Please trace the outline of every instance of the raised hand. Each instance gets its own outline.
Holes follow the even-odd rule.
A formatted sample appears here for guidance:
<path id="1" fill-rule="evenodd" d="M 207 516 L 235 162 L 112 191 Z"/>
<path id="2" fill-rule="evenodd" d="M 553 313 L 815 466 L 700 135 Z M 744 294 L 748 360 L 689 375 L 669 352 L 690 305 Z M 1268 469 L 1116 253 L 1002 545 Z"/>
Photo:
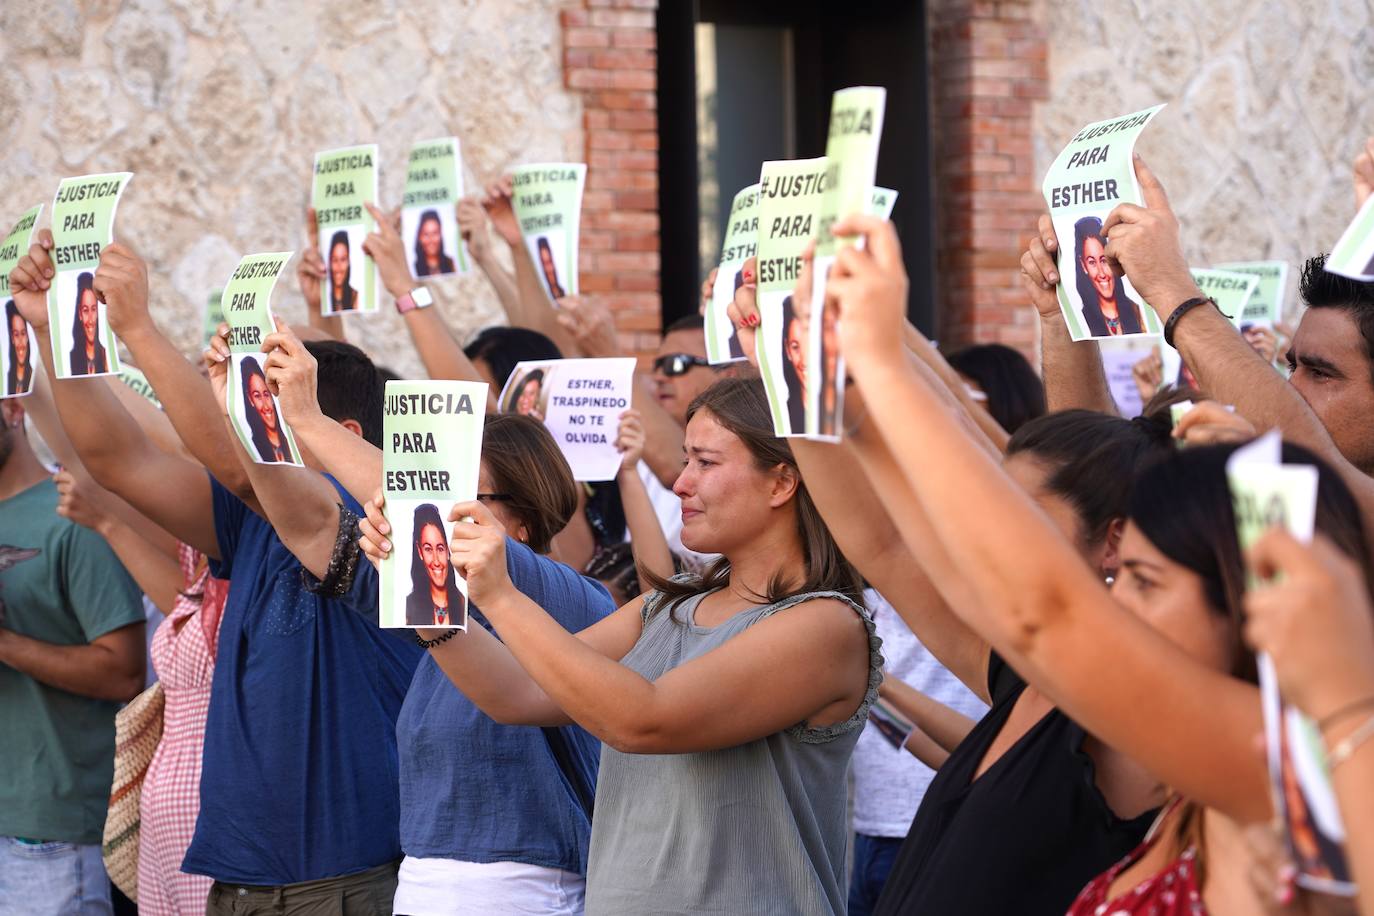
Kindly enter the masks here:
<path id="1" fill-rule="evenodd" d="M 600 302 L 577 295 L 569 295 L 557 300 L 560 307 L 554 318 L 573 338 L 585 357 L 613 357 L 622 355 L 611 310 Z"/>
<path id="2" fill-rule="evenodd" d="M 719 272 L 719 267 L 713 267 L 709 273 L 701 288 L 701 296 L 699 304 L 699 314 L 705 316 L 713 297 L 714 288 Z"/>
<path id="3" fill-rule="evenodd" d="M 757 307 L 756 258 L 751 257 L 745 261 L 741 268 L 743 282 L 736 288 L 732 302 L 727 307 L 727 313 L 736 330 L 736 337 L 746 358 L 757 368 L 756 335 L 761 320 Z"/>
<path id="4" fill-rule="evenodd" d="M 635 472 L 643 454 L 646 437 L 641 415 L 637 410 L 629 409 L 620 414 L 619 425 L 615 445 L 622 455 L 621 471 Z"/>
<path id="5" fill-rule="evenodd" d="M 306 231 L 307 239 L 297 263 L 296 272 L 298 283 L 307 307 L 309 314 L 317 314 L 321 307 L 321 288 L 326 275 L 324 262 L 319 250 L 318 224 L 315 208 L 311 207 L 307 209 Z"/>
<path id="6" fill-rule="evenodd" d="M 1104 252 L 1126 275 L 1139 293 L 1164 321 L 1182 303 L 1201 294 L 1192 277 L 1181 248 L 1179 223 L 1171 208 L 1163 185 L 1137 154 L 1135 160 L 1136 172 L 1145 207 L 1123 202 L 1112 210 L 1103 224 L 1103 232 L 1108 241 Z"/>
<path id="7" fill-rule="evenodd" d="M 511 175 L 507 175 L 488 186 L 482 200 L 482 205 L 491 221 L 492 225 L 500 236 L 513 248 L 521 245 L 521 232 L 512 207 L 513 181 Z"/>
<path id="8" fill-rule="evenodd" d="M 393 545 L 387 536 L 391 533 L 391 528 L 385 514 L 385 496 L 383 490 L 378 490 L 375 496 L 364 504 L 364 517 L 359 519 L 359 547 L 376 568 L 390 555 Z"/>
<path id="9" fill-rule="evenodd" d="M 868 240 L 865 247 L 850 246 L 840 250 L 826 287 L 826 295 L 838 304 L 839 338 L 847 362 L 857 373 L 867 361 L 903 359 L 908 283 L 899 240 L 891 223 L 870 215 L 851 215 L 838 220 L 831 229 L 837 235 L 862 235 Z"/>
<path id="10" fill-rule="evenodd" d="M 148 277 L 146 263 L 125 246 L 113 242 L 102 250 L 99 266 L 94 274 L 93 287 L 99 299 L 106 304 L 106 314 L 111 328 L 119 335 L 126 335 L 133 328 L 152 321 L 148 308 Z"/>
<path id="11" fill-rule="evenodd" d="M 1043 214 L 1038 218 L 1037 233 L 1029 242 L 1021 258 L 1021 280 L 1035 308 L 1042 318 L 1057 317 L 1060 311 L 1056 288 L 1060 280 L 1056 259 L 1059 250 L 1057 237 L 1050 214 Z"/>
<path id="12" fill-rule="evenodd" d="M 1248 419 L 1213 400 L 1202 400 L 1195 403 L 1179 421 L 1172 431 L 1173 437 L 1188 446 L 1193 446 L 1223 443 L 1243 443 L 1252 440 L 1257 434 L 1255 427 Z"/>
<path id="13" fill-rule="evenodd" d="M 264 372 L 269 388 L 277 398 L 279 413 L 288 424 L 299 425 L 322 415 L 317 396 L 317 361 L 285 322 L 274 316 L 276 331 L 263 340 L 263 350 L 266 354 Z"/>
<path id="14" fill-rule="evenodd" d="M 1132 380 L 1143 401 L 1148 402 L 1158 391 L 1163 384 L 1163 364 L 1162 357 L 1158 350 L 1152 350 L 1149 354 L 1132 365 Z"/>
<path id="15" fill-rule="evenodd" d="M 488 219 L 482 207 L 481 196 L 468 196 L 460 200 L 456 206 L 456 218 L 460 234 L 474 260 L 482 261 L 490 254 L 490 236 L 488 230 Z"/>
<path id="16" fill-rule="evenodd" d="M 67 469 L 61 469 L 52 477 L 59 495 L 57 510 L 59 515 L 101 534 L 112 519 L 109 493 L 84 474 L 78 475 Z"/>
<path id="17" fill-rule="evenodd" d="M 406 257 L 405 247 L 399 233 L 399 212 L 389 214 L 367 201 L 365 205 L 378 224 L 376 230 L 366 236 L 362 246 L 365 253 L 372 257 L 384 286 L 393 298 L 399 298 L 410 292 L 415 286 Z"/>
<path id="18" fill-rule="evenodd" d="M 55 275 L 55 270 L 48 252 L 53 248 L 53 238 L 50 229 L 39 229 L 26 254 L 22 257 L 9 274 L 11 293 L 22 317 L 38 332 L 48 329 L 47 292 Z"/>
<path id="19" fill-rule="evenodd" d="M 1357 209 L 1362 206 L 1374 190 L 1374 136 L 1367 140 L 1364 148 L 1354 161 L 1353 165 L 1354 179 L 1354 185 Z"/>
<path id="20" fill-rule="evenodd" d="M 509 576 L 505 550 L 506 530 L 480 499 L 454 504 L 447 519 L 454 523 L 450 551 L 451 562 L 455 569 L 466 581 L 470 601 L 479 607 L 492 604 L 514 589 Z"/>

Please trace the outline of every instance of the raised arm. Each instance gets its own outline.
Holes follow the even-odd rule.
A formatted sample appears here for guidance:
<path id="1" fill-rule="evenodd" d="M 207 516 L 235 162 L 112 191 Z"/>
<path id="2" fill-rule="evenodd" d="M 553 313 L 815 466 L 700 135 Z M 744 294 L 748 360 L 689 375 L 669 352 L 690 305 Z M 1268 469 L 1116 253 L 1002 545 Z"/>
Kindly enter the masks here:
<path id="1" fill-rule="evenodd" d="M 166 453 L 152 442 L 123 407 L 110 385 L 121 384 L 105 378 L 56 380 L 50 359 L 43 359 L 54 398 L 67 437 L 94 479 L 169 533 L 212 558 L 219 558 L 218 543 L 214 530 L 210 483 L 203 469 L 191 461 Z M 51 353 L 46 294 L 54 271 L 47 253 L 52 244 L 51 233 L 42 229 L 38 240 L 9 276 L 17 307 L 33 327 L 41 352 Z"/>
<path id="2" fill-rule="evenodd" d="M 1267 779 L 1250 743 L 1261 726 L 1256 688 L 1201 665 L 1144 621 L 1119 606 L 1051 521 L 987 454 L 971 442 L 928 385 L 906 362 L 899 345 L 906 286 L 899 245 L 891 225 L 862 216 L 838 222 L 836 231 L 867 234 L 867 250 L 845 249 L 833 273 L 829 288 L 841 303 L 844 351 L 873 418 L 921 505 L 959 580 L 973 588 L 975 603 L 954 606 L 1025 677 L 1097 738 L 1131 757 L 1184 794 L 1248 823 L 1270 816 Z M 949 575 L 937 564 L 931 567 L 938 583 Z"/>
<path id="3" fill-rule="evenodd" d="M 617 475 L 617 481 L 627 525 L 641 591 L 647 593 L 653 586 L 646 577 L 647 572 L 662 578 L 670 578 L 675 571 L 673 556 L 643 481 L 639 476 L 638 465 L 643 453 L 645 440 L 643 424 L 637 412 L 632 409 L 622 414 L 616 442 L 623 455 L 621 467 Z"/>
<path id="4" fill-rule="evenodd" d="M 1021 281 L 1039 317 L 1041 332 L 1042 370 L 1048 410 L 1052 412 L 1078 407 L 1115 416 L 1119 412 L 1107 381 L 1097 341 L 1073 341 L 1058 302 L 1056 288 L 1061 281 L 1056 258 L 1059 253 L 1058 241 L 1049 214 L 1039 216 L 1037 234 L 1030 241 L 1021 259 Z"/>
<path id="5" fill-rule="evenodd" d="M 887 675 L 880 686 L 880 696 L 905 717 L 924 735 L 937 745 L 947 756 L 965 739 L 976 723 L 974 720 L 928 696 L 900 679 Z M 938 769 L 939 763 L 930 763 L 924 754 L 916 754 L 933 769 Z"/>
<path id="6" fill-rule="evenodd" d="M 456 213 L 460 234 L 474 262 L 487 278 L 507 314 L 518 311 L 520 307 L 514 274 L 500 263 L 492 246 L 487 226 L 488 219 L 482 205 L 482 195 L 464 197 L 456 206 Z"/>
<path id="7" fill-rule="evenodd" d="M 969 418 L 973 425 L 987 442 L 988 446 L 1000 454 L 1005 452 L 1010 436 L 983 406 L 973 399 L 962 380 L 940 351 L 908 320 L 905 324 L 905 340 L 908 349 L 940 382 L 951 398 Z"/>
<path id="8" fill-rule="evenodd" d="M 307 325 L 331 339 L 342 341 L 347 340 L 343 314 L 323 315 L 321 308 L 321 288 L 326 275 L 325 264 L 318 248 L 320 244 L 316 212 L 311 206 L 307 211 L 305 243 L 297 263 L 297 278 L 305 303 Z"/>

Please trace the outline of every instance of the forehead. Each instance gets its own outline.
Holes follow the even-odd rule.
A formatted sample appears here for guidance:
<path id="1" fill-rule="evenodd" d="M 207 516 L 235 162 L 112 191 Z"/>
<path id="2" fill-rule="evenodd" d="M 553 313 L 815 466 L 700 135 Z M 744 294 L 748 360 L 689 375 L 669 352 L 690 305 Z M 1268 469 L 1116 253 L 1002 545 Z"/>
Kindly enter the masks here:
<path id="1" fill-rule="evenodd" d="M 1100 239 L 1095 236 L 1090 235 L 1084 238 L 1083 247 L 1083 255 L 1096 255 L 1103 252 L 1104 247 Z"/>
<path id="2" fill-rule="evenodd" d="M 664 336 L 658 349 L 659 355 L 678 353 L 706 357 L 704 334 L 701 330 L 684 329 L 669 333 Z"/>
<path id="3" fill-rule="evenodd" d="M 742 442 L 736 435 L 721 425 L 709 410 L 700 410 L 694 415 L 687 425 L 684 438 L 684 447 L 689 450 L 694 448 L 718 451 L 725 451 L 734 446 L 742 447 Z"/>
<path id="4" fill-rule="evenodd" d="M 1331 307 L 1307 308 L 1292 341 L 1295 357 L 1318 356 L 1344 368 L 1354 365 L 1368 365 L 1369 358 L 1365 343 L 1353 316 L 1346 309 Z"/>
<path id="5" fill-rule="evenodd" d="M 1122 562 L 1127 563 L 1135 562 L 1146 563 L 1159 570 L 1166 571 L 1187 571 L 1184 567 L 1172 560 L 1149 540 L 1134 521 L 1128 521 L 1123 532 L 1119 550 Z"/>

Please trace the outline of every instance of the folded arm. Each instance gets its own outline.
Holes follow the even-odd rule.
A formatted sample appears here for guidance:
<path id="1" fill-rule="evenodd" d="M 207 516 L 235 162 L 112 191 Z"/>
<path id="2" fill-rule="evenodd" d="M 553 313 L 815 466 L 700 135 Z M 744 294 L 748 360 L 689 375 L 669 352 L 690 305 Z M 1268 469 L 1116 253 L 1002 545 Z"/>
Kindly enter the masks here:
<path id="1" fill-rule="evenodd" d="M 0 662 L 48 686 L 89 698 L 126 703 L 142 691 L 145 679 L 145 624 L 140 622 L 117 629 L 83 645 L 57 645 L 19 634 L 0 625 Z"/>

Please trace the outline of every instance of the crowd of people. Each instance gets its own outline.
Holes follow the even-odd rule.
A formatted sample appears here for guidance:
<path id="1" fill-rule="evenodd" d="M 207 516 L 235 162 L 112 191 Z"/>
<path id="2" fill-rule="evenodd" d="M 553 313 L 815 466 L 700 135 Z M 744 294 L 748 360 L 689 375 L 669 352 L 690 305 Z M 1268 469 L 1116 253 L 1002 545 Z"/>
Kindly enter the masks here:
<path id="1" fill-rule="evenodd" d="M 455 207 L 466 250 L 498 294 L 509 321 L 462 344 L 437 308 L 415 308 L 416 277 L 448 270 L 434 243 L 407 251 L 398 215 L 373 206 L 378 228 L 363 243 L 429 377 L 489 383 L 477 498 L 421 516 L 398 546 L 382 489 L 382 392 L 394 373 L 366 356 L 366 318 L 322 317 L 321 298 L 347 299 L 347 246 L 306 247 L 296 269 L 308 320 L 279 324 L 240 383 L 272 413 L 253 445 L 274 465 L 253 460 L 228 420 L 228 326 L 193 360 L 180 353 L 150 315 L 147 263 L 117 240 L 82 287 L 155 391 L 156 405 L 113 378 L 57 378 L 46 301 L 54 275 L 51 232 L 41 229 L 11 275 L 10 344 L 44 356 L 31 395 L 0 402 L 0 915 L 103 913 L 208 914 L 1133 914 L 1374 913 L 1370 900 L 1317 892 L 1295 880 L 1303 851 L 1275 821 L 1257 659 L 1271 663 L 1285 700 L 1314 719 L 1344 824 L 1344 853 L 1355 885 L 1374 886 L 1374 621 L 1368 528 L 1374 505 L 1374 285 L 1325 272 L 1319 253 L 1302 267 L 1303 312 L 1290 339 L 1244 334 L 1200 297 L 1161 181 L 1137 159 L 1143 205 L 1122 204 L 1072 244 L 1091 247 L 1102 286 L 1127 278 L 1187 365 L 1189 385 L 1163 384 L 1154 360 L 1137 366 L 1143 413 L 1120 416 L 1095 342 L 1071 340 L 1055 288 L 1074 279 L 1048 217 L 1031 227 L 1020 273 L 1041 327 L 1040 373 L 1016 350 L 988 343 L 945 352 L 907 321 L 908 282 L 894 225 L 872 216 L 845 216 L 832 231 L 866 243 L 842 249 L 824 285 L 848 375 L 840 443 L 778 437 L 756 364 L 755 264 L 746 263 L 729 309 L 743 360 L 711 365 L 699 313 L 669 324 L 615 436 L 623 459 L 614 482 L 578 482 L 536 409 L 540 377 L 525 376 L 504 406 L 496 398 L 520 361 L 623 355 L 611 312 L 590 298 L 554 295 L 519 232 L 507 177 Z M 1281 432 L 1283 461 L 1316 469 L 1316 536 L 1307 544 L 1277 527 L 1243 550 L 1226 470 L 1237 449 L 1269 429 Z M 142 779 L 136 832 L 108 830 L 116 802 L 116 712 L 160 695 L 160 736 Z M 468 630 L 379 628 L 379 564 L 394 553 L 444 621 L 466 600 Z M 1354 164 L 1357 204 L 1374 191 L 1374 139 Z M 136 861 L 136 877 L 112 891 L 106 864 Z M 812 279 L 807 253 L 793 303 L 808 309 Z M 278 412 L 295 436 L 273 435 Z"/>

